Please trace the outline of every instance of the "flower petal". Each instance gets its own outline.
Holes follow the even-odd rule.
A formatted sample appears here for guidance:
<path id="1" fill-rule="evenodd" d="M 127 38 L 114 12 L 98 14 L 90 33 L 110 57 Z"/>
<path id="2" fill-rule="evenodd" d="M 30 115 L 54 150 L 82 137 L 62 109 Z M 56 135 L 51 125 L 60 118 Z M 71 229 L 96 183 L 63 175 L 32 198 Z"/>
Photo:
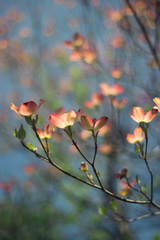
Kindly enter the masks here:
<path id="1" fill-rule="evenodd" d="M 44 103 L 44 100 L 42 99 L 40 99 L 40 102 L 37 108 L 35 113 L 37 113 L 37 112 L 42 104 Z"/>
<path id="2" fill-rule="evenodd" d="M 54 130 L 53 132 L 53 127 L 51 127 L 51 123 L 50 125 L 49 123 L 45 125 L 44 130 L 44 134 L 45 138 L 49 139 L 50 138 L 52 137 Z"/>
<path id="3" fill-rule="evenodd" d="M 63 128 L 61 129 L 66 128 L 67 124 L 60 116 L 54 113 L 53 113 L 49 115 L 49 122 L 54 126 L 58 128 Z"/>
<path id="4" fill-rule="evenodd" d="M 75 122 L 77 117 L 77 113 L 76 115 L 75 111 L 72 110 L 69 112 L 61 115 L 62 118 L 67 122 L 68 126 L 72 126 Z"/>
<path id="5" fill-rule="evenodd" d="M 19 114 L 23 116 L 30 116 L 34 114 L 36 112 L 37 108 L 37 104 L 33 101 L 29 101 L 29 102 L 22 103 L 19 108 Z"/>
<path id="6" fill-rule="evenodd" d="M 137 142 L 141 142 L 145 137 L 144 133 L 143 135 L 143 129 L 142 131 L 141 127 L 136 127 L 134 130 L 134 134 L 132 134 L 128 133 L 126 137 L 126 140 L 131 144 L 133 144 Z"/>
<path id="7" fill-rule="evenodd" d="M 19 115 L 19 111 L 17 106 L 16 106 L 12 103 L 11 102 L 10 109 L 14 111 Z"/>
<path id="8" fill-rule="evenodd" d="M 90 131 L 93 130 L 93 126 L 94 128 L 93 124 L 94 126 L 92 118 L 88 115 L 82 115 L 81 118 L 81 122 L 78 122 L 79 124 L 82 128 Z"/>
<path id="9" fill-rule="evenodd" d="M 152 108 L 154 109 L 152 109 L 148 112 L 145 114 L 144 121 L 145 122 L 147 123 L 152 121 L 156 116 L 158 112 L 158 109 Z"/>
<path id="10" fill-rule="evenodd" d="M 123 88 L 120 84 L 115 84 L 111 86 L 111 94 L 109 95 L 115 95 L 113 96 L 118 95 L 122 93 L 123 93 L 124 89 Z"/>
<path id="11" fill-rule="evenodd" d="M 44 134 L 40 128 L 37 128 L 36 131 L 40 139 L 44 139 L 45 138 Z"/>
<path id="12" fill-rule="evenodd" d="M 102 82 L 99 86 L 101 90 L 101 93 L 106 96 L 110 95 L 115 96 L 120 94 L 123 93 L 124 89 L 123 88 L 120 84 L 115 84 L 111 86 L 106 83 Z"/>
<path id="13" fill-rule="evenodd" d="M 106 83 L 102 82 L 101 84 L 100 82 L 99 88 L 100 86 L 101 93 L 106 96 L 109 95 L 110 90 L 110 86 Z"/>
<path id="14" fill-rule="evenodd" d="M 106 123 L 108 119 L 109 118 L 104 116 L 102 117 L 96 121 L 96 122 L 94 126 L 94 130 L 98 130 L 103 127 Z"/>
<path id="15" fill-rule="evenodd" d="M 131 114 L 129 114 L 131 118 L 135 121 L 139 123 L 139 122 L 143 122 L 145 113 L 144 112 L 142 108 L 140 107 L 134 107 L 132 112 L 132 116 Z"/>
<path id="16" fill-rule="evenodd" d="M 153 100 L 156 104 L 159 109 L 160 109 L 160 98 L 154 98 Z"/>
<path id="17" fill-rule="evenodd" d="M 144 136 L 143 131 L 141 127 L 136 127 L 134 130 L 134 135 L 136 139 L 136 141 L 141 141 L 145 138 L 145 134 Z"/>
<path id="18" fill-rule="evenodd" d="M 134 144 L 136 141 L 136 139 L 134 135 L 129 133 L 128 133 L 126 137 L 126 139 L 130 144 Z"/>

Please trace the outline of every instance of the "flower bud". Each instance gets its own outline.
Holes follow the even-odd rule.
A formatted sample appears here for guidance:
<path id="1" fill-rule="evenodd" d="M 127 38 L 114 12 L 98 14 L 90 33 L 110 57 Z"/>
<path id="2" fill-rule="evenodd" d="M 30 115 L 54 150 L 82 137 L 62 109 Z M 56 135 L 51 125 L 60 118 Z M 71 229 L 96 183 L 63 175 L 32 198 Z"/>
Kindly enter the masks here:
<path id="1" fill-rule="evenodd" d="M 80 170 L 83 172 L 89 171 L 88 170 L 88 164 L 84 162 L 81 162 Z"/>

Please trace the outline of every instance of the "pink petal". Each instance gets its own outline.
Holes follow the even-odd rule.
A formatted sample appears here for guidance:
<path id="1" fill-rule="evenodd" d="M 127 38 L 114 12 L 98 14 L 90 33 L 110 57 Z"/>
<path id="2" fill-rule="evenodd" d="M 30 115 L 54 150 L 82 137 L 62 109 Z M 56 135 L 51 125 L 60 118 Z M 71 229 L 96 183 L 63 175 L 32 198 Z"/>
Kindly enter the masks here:
<path id="1" fill-rule="evenodd" d="M 159 109 L 160 109 L 160 98 L 154 98 L 153 101 L 155 102 Z"/>
<path id="2" fill-rule="evenodd" d="M 40 128 L 38 128 L 37 130 L 36 128 L 37 135 L 38 133 L 39 138 L 43 139 L 45 137 L 44 134 Z"/>
<path id="3" fill-rule="evenodd" d="M 111 95 L 119 95 L 119 94 L 123 93 L 124 89 L 123 88 L 120 84 L 114 84 L 116 85 L 112 85 L 111 88 Z"/>
<path id="4" fill-rule="evenodd" d="M 140 107 L 134 107 L 132 112 L 132 116 L 131 114 L 129 114 L 131 118 L 135 121 L 139 123 L 139 122 L 143 122 L 145 113 L 144 112 L 142 108 Z"/>
<path id="5" fill-rule="evenodd" d="M 84 106 L 88 108 L 94 108 L 94 106 L 92 102 L 92 101 L 89 100 L 84 102 Z"/>
<path id="6" fill-rule="evenodd" d="M 45 137 L 49 139 L 50 138 L 52 137 L 53 133 L 53 129 L 50 124 L 46 124 L 44 129 L 44 133 Z"/>
<path id="7" fill-rule="evenodd" d="M 108 96 L 110 92 L 110 86 L 106 83 L 102 82 L 102 84 L 101 82 L 99 86 L 101 91 L 101 92 L 103 95 Z"/>
<path id="8" fill-rule="evenodd" d="M 96 121 L 95 125 L 94 126 L 94 130 L 97 130 L 103 127 L 106 123 L 108 119 L 108 117 L 104 117 L 106 116 L 102 117 Z"/>
<path id="9" fill-rule="evenodd" d="M 36 112 L 37 108 L 37 104 L 33 101 L 29 101 L 29 102 L 22 103 L 19 108 L 19 114 L 23 116 L 30 116 L 34 114 Z"/>
<path id="10" fill-rule="evenodd" d="M 84 115 L 82 116 L 81 117 L 81 122 L 79 122 L 79 125 L 83 128 L 87 130 L 93 130 L 93 122 L 92 118 L 88 115 Z"/>
<path id="11" fill-rule="evenodd" d="M 101 94 L 97 93 L 93 93 L 92 98 L 92 102 L 94 106 L 98 105 L 104 100 L 104 96 Z"/>
<path id="12" fill-rule="evenodd" d="M 40 102 L 36 110 L 36 114 L 42 104 L 44 103 L 44 100 L 42 99 L 40 99 Z"/>
<path id="13" fill-rule="evenodd" d="M 145 114 L 144 121 L 145 122 L 147 123 L 152 121 L 156 116 L 158 112 L 158 109 L 152 108 L 154 109 L 152 109 L 148 112 Z"/>
<path id="14" fill-rule="evenodd" d="M 64 123 L 65 121 L 67 125 L 70 126 L 71 126 L 75 123 L 77 115 L 75 112 L 76 111 L 71 110 L 70 112 L 62 114 L 60 117 L 64 120 Z"/>
<path id="15" fill-rule="evenodd" d="M 19 115 L 19 111 L 17 106 L 16 106 L 12 103 L 11 102 L 10 109 L 14 111 Z"/>
<path id="16" fill-rule="evenodd" d="M 136 139 L 134 135 L 129 133 L 128 133 L 126 137 L 126 139 L 130 144 L 134 144 L 136 141 Z"/>
<path id="17" fill-rule="evenodd" d="M 53 113 L 49 115 L 49 122 L 54 126 L 58 128 L 62 128 L 62 129 L 66 127 L 67 125 L 67 123 L 58 115 L 54 113 Z"/>
<path id="18" fill-rule="evenodd" d="M 143 133 L 143 131 L 141 127 L 136 127 L 134 130 L 134 135 L 137 141 L 141 141 L 141 138 L 143 140 L 145 136 Z"/>

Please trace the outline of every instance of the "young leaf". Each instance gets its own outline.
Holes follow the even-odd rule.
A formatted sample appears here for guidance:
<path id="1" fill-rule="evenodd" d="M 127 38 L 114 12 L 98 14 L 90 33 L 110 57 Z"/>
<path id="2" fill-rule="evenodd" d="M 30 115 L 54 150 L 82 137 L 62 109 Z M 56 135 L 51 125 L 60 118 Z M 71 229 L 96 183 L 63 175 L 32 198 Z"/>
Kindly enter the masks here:
<path id="1" fill-rule="evenodd" d="M 99 214 L 104 216 L 105 214 L 106 216 L 107 210 L 107 209 L 105 205 L 101 205 L 103 206 L 98 206 L 98 212 Z"/>
<path id="2" fill-rule="evenodd" d="M 32 143 L 28 142 L 26 144 L 29 149 L 33 151 L 37 151 L 37 147 L 35 147 Z"/>
<path id="3" fill-rule="evenodd" d="M 14 132 L 13 130 L 12 133 L 16 138 L 17 136 L 17 134 L 18 130 L 16 128 Z"/>
<path id="4" fill-rule="evenodd" d="M 117 205 L 115 201 L 113 199 L 111 202 L 110 200 L 110 205 L 113 211 L 116 212 L 117 210 Z"/>
<path id="5" fill-rule="evenodd" d="M 21 126 L 18 132 L 19 139 L 23 141 L 26 137 L 26 131 L 24 129 L 22 123 Z"/>
<path id="6" fill-rule="evenodd" d="M 18 138 L 22 141 L 26 138 L 26 131 L 24 129 L 22 123 L 19 130 L 15 129 L 16 130 L 12 132 L 14 136 Z"/>
<path id="7" fill-rule="evenodd" d="M 93 175 L 91 174 L 89 174 L 87 175 L 90 181 L 94 180 L 93 179 Z"/>
<path id="8" fill-rule="evenodd" d="M 98 171 L 97 170 L 97 174 L 100 179 L 100 172 Z"/>
<path id="9" fill-rule="evenodd" d="M 140 153 L 140 149 L 138 145 L 136 143 L 134 148 L 135 150 L 135 151 L 139 156 Z"/>
<path id="10" fill-rule="evenodd" d="M 146 193 L 146 189 L 147 190 L 145 185 L 143 185 L 142 187 L 141 185 L 141 190 L 145 193 Z"/>
<path id="11" fill-rule="evenodd" d="M 138 184 L 139 186 L 141 184 L 140 181 L 138 174 L 136 177 L 136 181 Z"/>

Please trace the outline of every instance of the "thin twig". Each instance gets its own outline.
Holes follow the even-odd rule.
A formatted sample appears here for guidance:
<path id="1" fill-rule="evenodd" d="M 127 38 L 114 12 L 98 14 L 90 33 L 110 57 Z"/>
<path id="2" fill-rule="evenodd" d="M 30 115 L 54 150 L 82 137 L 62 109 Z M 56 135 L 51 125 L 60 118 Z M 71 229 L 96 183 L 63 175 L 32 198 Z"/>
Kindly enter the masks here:
<path id="1" fill-rule="evenodd" d="M 27 146 L 22 140 L 21 142 L 22 146 L 28 150 L 36 155 L 36 157 L 37 157 L 45 161 L 49 162 L 49 159 L 45 157 L 33 150 L 27 147 Z"/>
<path id="2" fill-rule="evenodd" d="M 153 46 L 147 32 L 145 27 L 141 21 L 132 5 L 129 0 L 125 0 L 126 3 L 132 12 L 134 17 L 136 20 L 145 38 L 149 48 L 158 66 L 158 67 L 160 71 L 160 63 L 156 50 Z"/>
<path id="3" fill-rule="evenodd" d="M 90 165 L 91 165 L 91 163 L 84 155 L 78 146 L 76 142 L 72 139 L 72 142 L 74 146 L 75 146 L 77 150 L 86 162 Z"/>
<path id="4" fill-rule="evenodd" d="M 112 197 L 121 201 L 136 204 L 148 204 L 151 202 L 147 201 L 144 201 L 129 199 L 121 197 L 113 193 L 108 190 L 105 189 L 101 186 L 96 185 L 86 181 L 66 171 L 59 166 L 50 159 L 50 157 L 47 152 L 43 144 L 36 131 L 36 129 L 33 129 L 40 143 L 41 144 L 44 151 L 47 157 L 47 161 L 54 167 L 60 171 L 74 179 L 92 187 L 100 190 L 111 197 Z M 36 152 L 32 151 L 37 157 L 39 157 L 44 160 L 41 156 L 41 155 Z M 99 184 L 101 182 L 98 175 L 94 167 L 93 169 L 94 171 L 99 180 Z M 27 145 L 26 147 L 29 151 L 30 149 L 27 148 Z M 90 161 L 89 163 L 91 164 Z"/>
<path id="5" fill-rule="evenodd" d="M 124 219 L 124 221 L 132 223 L 130 222 L 132 222 L 144 219 L 145 218 L 152 216 L 156 216 L 160 215 L 160 212 L 152 212 L 154 213 L 150 213 L 137 217 L 138 218 L 128 219 Z"/>
<path id="6" fill-rule="evenodd" d="M 146 195 L 148 194 L 145 194 L 142 190 L 140 185 L 138 183 L 138 185 L 140 189 L 140 190 L 136 188 L 131 185 L 128 178 L 126 178 L 127 183 L 130 188 L 139 193 L 140 193 L 146 197 L 146 199 L 150 201 L 150 198 Z"/>
<path id="7" fill-rule="evenodd" d="M 155 40 L 154 47 L 155 49 L 159 46 L 157 46 L 159 41 L 159 31 L 158 27 L 160 14 L 160 4 L 159 0 L 156 0 L 155 7 L 156 16 L 155 21 Z"/>
<path id="8" fill-rule="evenodd" d="M 51 159 L 39 136 L 37 133 L 36 128 L 35 126 L 32 126 L 33 131 L 35 132 L 36 136 L 40 143 L 47 157 L 48 158 L 46 158 L 42 156 L 38 153 L 28 148 L 22 140 L 21 143 L 26 149 L 27 149 L 32 152 L 39 158 L 44 159 L 42 160 L 47 160 L 50 164 L 61 172 L 62 172 L 66 175 L 72 177 L 70 178 L 76 179 L 76 180 L 92 187 L 98 189 L 102 191 L 109 196 L 121 201 L 136 204 L 141 204 L 145 205 L 150 203 L 150 201 L 144 201 L 129 199 L 121 197 L 115 194 L 104 188 L 100 180 L 96 170 L 94 164 L 93 164 L 89 162 L 92 167 L 97 178 L 99 182 L 100 186 L 93 184 L 82 179 L 66 171 L 59 166 L 54 162 Z"/>
<path id="9" fill-rule="evenodd" d="M 145 147 L 144 160 L 148 170 L 150 174 L 151 182 L 151 199 L 150 199 L 152 203 L 153 197 L 153 174 L 147 160 L 147 155 L 148 141 L 148 132 L 147 134 L 148 130 L 149 129 L 146 129 L 145 138 L 146 142 L 145 140 Z"/>
<path id="10" fill-rule="evenodd" d="M 98 133 L 95 135 L 94 131 L 92 131 L 93 141 L 94 139 L 94 144 L 95 146 L 94 147 L 95 151 L 94 149 L 94 154 L 93 158 L 92 163 L 94 166 L 96 158 L 98 149 L 97 140 L 97 135 Z"/>

